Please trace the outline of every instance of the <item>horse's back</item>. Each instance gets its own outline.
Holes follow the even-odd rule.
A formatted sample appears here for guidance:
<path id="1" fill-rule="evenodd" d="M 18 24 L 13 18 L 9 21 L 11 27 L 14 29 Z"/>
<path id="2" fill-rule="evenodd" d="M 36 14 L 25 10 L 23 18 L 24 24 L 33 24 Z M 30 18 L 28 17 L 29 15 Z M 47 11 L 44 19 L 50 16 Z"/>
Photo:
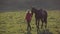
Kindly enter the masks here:
<path id="1" fill-rule="evenodd" d="M 39 9 L 41 10 L 36 10 L 35 13 L 35 18 L 38 19 L 47 19 L 47 12 L 48 11 L 44 10 Z"/>
<path id="2" fill-rule="evenodd" d="M 41 11 L 39 13 L 40 17 L 43 18 L 47 18 L 47 11 L 45 10 L 41 10 L 43 11 L 38 10 Z"/>

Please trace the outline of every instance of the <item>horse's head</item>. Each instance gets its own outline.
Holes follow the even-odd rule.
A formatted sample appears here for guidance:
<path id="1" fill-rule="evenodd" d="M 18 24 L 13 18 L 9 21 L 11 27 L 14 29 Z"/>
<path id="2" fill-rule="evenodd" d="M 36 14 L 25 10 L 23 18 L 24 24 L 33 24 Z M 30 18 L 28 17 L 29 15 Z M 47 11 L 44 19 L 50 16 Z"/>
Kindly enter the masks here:
<path id="1" fill-rule="evenodd" d="M 33 6 L 31 10 L 32 16 L 33 14 L 33 12 L 34 14 L 36 10 Z"/>

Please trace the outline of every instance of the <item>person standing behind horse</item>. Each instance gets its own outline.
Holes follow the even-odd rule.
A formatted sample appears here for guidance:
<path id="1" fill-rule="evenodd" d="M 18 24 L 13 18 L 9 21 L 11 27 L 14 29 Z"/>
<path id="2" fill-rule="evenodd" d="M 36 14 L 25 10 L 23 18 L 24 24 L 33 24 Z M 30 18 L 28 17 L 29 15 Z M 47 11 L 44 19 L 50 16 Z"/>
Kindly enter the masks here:
<path id="1" fill-rule="evenodd" d="M 27 30 L 30 28 L 31 31 L 31 25 L 30 24 L 32 16 L 31 12 L 28 10 L 26 14 L 25 21 L 26 19 L 27 25 Z"/>

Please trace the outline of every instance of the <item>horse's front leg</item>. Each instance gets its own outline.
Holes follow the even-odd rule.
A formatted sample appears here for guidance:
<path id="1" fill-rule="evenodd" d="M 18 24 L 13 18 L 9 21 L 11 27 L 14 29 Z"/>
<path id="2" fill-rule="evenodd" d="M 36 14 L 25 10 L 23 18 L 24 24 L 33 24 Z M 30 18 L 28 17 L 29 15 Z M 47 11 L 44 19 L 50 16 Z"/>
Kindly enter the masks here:
<path id="1" fill-rule="evenodd" d="M 35 25 L 36 23 L 36 29 L 37 27 L 37 20 L 36 18 Z"/>
<path id="2" fill-rule="evenodd" d="M 37 33 L 39 30 L 39 25 L 40 19 L 36 19 L 36 23 Z"/>
<path id="3" fill-rule="evenodd" d="M 37 30 L 38 32 L 38 23 L 37 18 L 35 22 Z"/>
<path id="4" fill-rule="evenodd" d="M 37 26 L 39 30 L 40 19 L 38 19 L 38 26 Z"/>

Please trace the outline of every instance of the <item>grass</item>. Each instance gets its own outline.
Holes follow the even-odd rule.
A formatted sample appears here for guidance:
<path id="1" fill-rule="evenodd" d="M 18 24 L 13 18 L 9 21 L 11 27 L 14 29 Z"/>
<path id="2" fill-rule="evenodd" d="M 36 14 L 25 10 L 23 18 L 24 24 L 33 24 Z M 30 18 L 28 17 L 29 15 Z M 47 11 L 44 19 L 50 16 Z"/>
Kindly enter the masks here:
<path id="1" fill-rule="evenodd" d="M 27 22 L 26 24 L 24 17 L 25 19 L 25 13 L 26 15 L 25 11 L 16 11 L 14 12 L 1 12 L 0 15 L 0 34 L 27 34 L 27 29 L 26 31 L 27 26 Z M 51 33 L 56 34 L 60 34 L 60 14 L 59 16 L 60 12 L 60 11 L 56 10 L 51 10 L 49 11 L 48 12 L 48 28 Z M 34 15 L 31 22 L 32 29 L 31 33 L 33 34 L 37 34 L 35 22 Z M 41 25 L 41 24 L 40 23 L 40 25 Z"/>

